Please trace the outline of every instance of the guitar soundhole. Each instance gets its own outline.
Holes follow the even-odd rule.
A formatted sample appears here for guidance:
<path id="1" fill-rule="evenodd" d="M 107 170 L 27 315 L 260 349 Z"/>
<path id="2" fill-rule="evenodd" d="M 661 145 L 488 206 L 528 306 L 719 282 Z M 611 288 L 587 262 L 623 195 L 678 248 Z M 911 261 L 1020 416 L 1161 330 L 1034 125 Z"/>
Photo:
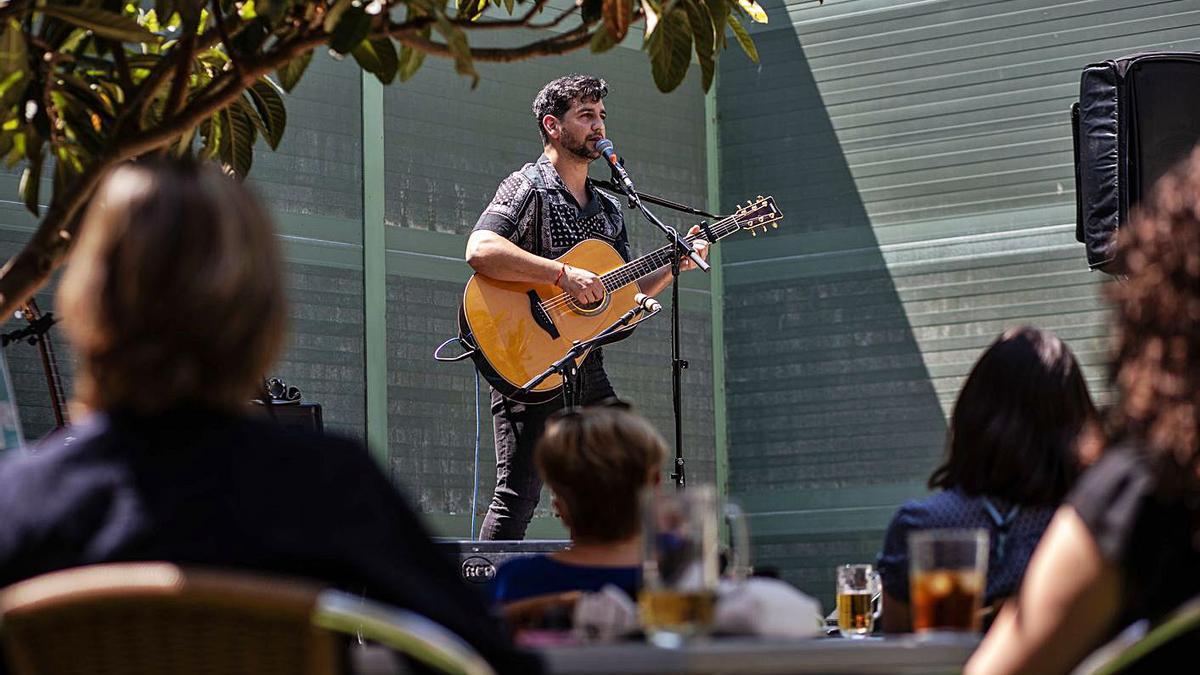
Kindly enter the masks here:
<path id="1" fill-rule="evenodd" d="M 569 303 L 571 308 L 575 313 L 583 315 L 593 315 L 604 311 L 607 307 L 611 297 L 606 293 L 602 299 L 596 302 L 584 304 L 579 302 L 572 297 L 570 298 Z"/>

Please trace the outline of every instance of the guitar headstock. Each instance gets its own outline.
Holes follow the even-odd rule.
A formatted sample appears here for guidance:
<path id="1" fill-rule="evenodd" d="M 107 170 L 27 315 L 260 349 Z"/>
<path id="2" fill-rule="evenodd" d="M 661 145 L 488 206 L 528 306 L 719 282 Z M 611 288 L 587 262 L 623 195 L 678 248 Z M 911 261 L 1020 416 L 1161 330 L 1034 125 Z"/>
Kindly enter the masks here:
<path id="1" fill-rule="evenodd" d="M 760 227 L 765 232 L 769 224 L 773 228 L 778 228 L 778 221 L 782 219 L 782 215 L 772 196 L 764 197 L 760 195 L 755 200 L 749 201 L 746 205 L 738 207 L 733 216 L 739 227 L 750 231 L 753 236 L 757 236 L 757 231 Z"/>

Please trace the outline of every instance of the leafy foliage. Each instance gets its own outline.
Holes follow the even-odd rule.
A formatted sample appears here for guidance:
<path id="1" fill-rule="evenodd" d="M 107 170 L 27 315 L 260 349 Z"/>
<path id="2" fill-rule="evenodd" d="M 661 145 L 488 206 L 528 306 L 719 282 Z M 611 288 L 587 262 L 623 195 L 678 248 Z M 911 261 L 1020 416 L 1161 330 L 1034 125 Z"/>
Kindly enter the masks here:
<path id="1" fill-rule="evenodd" d="M 242 178 L 250 172 L 258 138 L 274 149 L 282 142 L 287 122 L 284 92 L 292 92 L 306 73 L 315 49 L 326 47 L 336 56 L 347 55 L 385 84 L 411 79 L 429 54 L 453 60 L 457 72 L 478 82 L 478 61 L 506 62 L 588 48 L 600 53 L 631 38 L 634 25 L 644 23 L 643 48 L 648 51 L 655 83 L 666 92 L 683 82 L 694 51 L 705 91 L 712 85 L 717 55 L 725 46 L 727 28 L 750 57 L 756 59 L 753 42 L 736 17 L 763 22 L 767 17 L 755 0 L 579 0 L 565 11 L 549 9 L 542 0 L 429 0 L 0 0 L 0 154 L 9 166 L 24 165 L 19 194 L 31 213 L 44 216 L 31 242 L 0 273 L 0 312 L 8 310 L 40 285 L 69 248 L 83 206 L 106 168 L 148 153 L 203 156 L 220 162 L 227 171 Z M 532 41 L 511 46 L 472 47 L 468 33 L 506 29 Z M 53 158 L 52 195 L 39 194 L 47 158 Z"/>

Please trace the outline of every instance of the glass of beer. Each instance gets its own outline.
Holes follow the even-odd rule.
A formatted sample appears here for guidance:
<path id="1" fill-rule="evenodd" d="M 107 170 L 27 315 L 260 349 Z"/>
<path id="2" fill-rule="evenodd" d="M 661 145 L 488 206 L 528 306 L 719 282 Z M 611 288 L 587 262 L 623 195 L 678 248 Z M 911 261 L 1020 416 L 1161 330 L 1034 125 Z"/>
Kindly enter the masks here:
<path id="1" fill-rule="evenodd" d="M 882 609 L 880 598 L 881 581 L 878 574 L 869 564 L 848 564 L 837 568 L 837 589 L 836 600 L 839 633 L 844 637 L 851 638 L 865 637 L 873 632 L 875 623 L 879 618 Z"/>
<path id="2" fill-rule="evenodd" d="M 744 519 L 734 505 L 722 505 L 713 486 L 701 485 L 678 490 L 669 487 L 646 490 L 642 502 L 643 547 L 642 564 L 642 585 L 638 599 L 639 619 L 649 641 L 661 647 L 678 647 L 691 638 L 710 633 L 714 619 L 719 571 L 719 530 L 722 512 L 729 518 L 734 542 L 733 563 L 734 576 L 743 576 L 745 567 L 747 540 Z"/>
<path id="3" fill-rule="evenodd" d="M 910 599 L 913 629 L 918 633 L 942 632 L 976 632 L 980 630 L 980 610 L 985 593 L 989 544 L 988 531 L 981 529 L 937 529 L 909 533 L 908 548 L 910 560 Z"/>

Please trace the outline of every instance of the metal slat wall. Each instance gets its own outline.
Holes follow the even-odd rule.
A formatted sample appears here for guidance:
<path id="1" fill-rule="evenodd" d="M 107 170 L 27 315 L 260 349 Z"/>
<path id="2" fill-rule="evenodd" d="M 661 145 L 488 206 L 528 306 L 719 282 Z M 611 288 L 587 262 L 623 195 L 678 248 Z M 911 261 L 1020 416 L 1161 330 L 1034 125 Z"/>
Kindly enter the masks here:
<path id="1" fill-rule="evenodd" d="M 387 247 L 388 435 L 392 474 L 444 535 L 469 536 L 472 495 L 477 493 L 476 514 L 482 515 L 490 499 L 495 472 L 487 383 L 481 381 L 478 398 L 473 370 L 468 363 L 440 364 L 430 358 L 434 347 L 457 332 L 457 307 L 470 270 L 462 261 L 467 235 L 503 178 L 542 152 L 530 105 L 541 85 L 568 72 L 597 74 L 609 81 L 607 128 L 641 189 L 695 205 L 706 204 L 704 96 L 695 72 L 672 94 L 664 96 L 655 90 L 639 35 L 602 56 L 586 52 L 496 67 L 477 63 L 482 78 L 474 92 L 449 62 L 430 58 L 412 81 L 384 89 Z M 683 276 L 681 299 L 684 356 L 692 365 L 684 374 L 685 447 L 690 481 L 711 482 L 714 477 L 714 450 L 710 296 L 707 278 L 695 271 Z M 632 402 L 671 442 L 674 426 L 670 397 L 669 325 L 666 311 L 627 340 L 605 348 L 605 364 L 619 396 Z M 662 235 L 633 212 L 625 211 L 634 255 L 662 246 Z M 550 515 L 549 498 L 542 498 L 530 536 L 562 536 L 562 529 Z M 480 421 L 478 489 L 474 484 L 477 413 Z M 654 211 L 677 228 L 689 223 L 663 209 Z M 605 179 L 607 171 L 594 164 L 593 175 Z M 669 292 L 659 296 L 669 310 Z"/>
<path id="2" fill-rule="evenodd" d="M 1087 272 L 1081 246 L 1074 242 L 1074 184 L 1068 109 L 1078 93 L 1079 72 L 1090 62 L 1148 49 L 1199 50 L 1200 2 L 1184 1 L 909 0 L 826 0 L 825 4 L 764 2 L 772 23 L 755 32 L 761 66 L 736 53 L 722 57 L 719 93 L 723 205 L 770 192 L 779 199 L 786 221 L 768 242 L 738 242 L 726 247 L 725 303 L 731 492 L 747 503 L 759 564 L 778 566 L 798 585 L 831 603 L 835 564 L 872 561 L 891 513 L 901 501 L 924 494 L 923 482 L 941 456 L 948 412 L 964 376 L 985 346 L 1006 327 L 1026 323 L 1056 331 L 1082 361 L 1097 400 L 1107 401 L 1103 368 L 1108 340 L 1100 275 Z"/>

